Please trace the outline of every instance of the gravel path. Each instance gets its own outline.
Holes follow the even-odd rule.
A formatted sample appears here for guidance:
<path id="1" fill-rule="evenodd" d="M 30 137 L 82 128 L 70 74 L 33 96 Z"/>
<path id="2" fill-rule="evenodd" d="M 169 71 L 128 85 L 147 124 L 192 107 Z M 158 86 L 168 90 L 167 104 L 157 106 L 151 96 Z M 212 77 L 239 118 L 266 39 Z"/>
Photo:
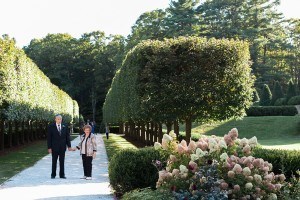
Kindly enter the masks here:
<path id="1" fill-rule="evenodd" d="M 21 199 L 23 200 L 46 199 L 50 200 L 55 199 L 90 200 L 94 199 L 109 200 L 115 199 L 114 198 L 109 187 L 108 166 L 107 156 L 104 144 L 101 135 L 97 135 L 97 156 L 95 160 L 93 160 L 93 170 L 92 172 L 93 180 L 88 180 L 80 179 L 83 175 L 83 170 L 81 158 L 78 151 L 72 152 L 67 151 L 65 161 L 65 174 L 68 179 L 61 179 L 56 176 L 56 179 L 50 179 L 51 169 L 51 155 L 47 155 L 39 161 L 33 166 L 19 173 L 4 183 L 0 187 L 0 195 L 1 199 Z M 72 147 L 75 147 L 79 142 L 79 137 L 72 141 Z M 57 174 L 59 174 L 59 164 L 58 162 Z"/>

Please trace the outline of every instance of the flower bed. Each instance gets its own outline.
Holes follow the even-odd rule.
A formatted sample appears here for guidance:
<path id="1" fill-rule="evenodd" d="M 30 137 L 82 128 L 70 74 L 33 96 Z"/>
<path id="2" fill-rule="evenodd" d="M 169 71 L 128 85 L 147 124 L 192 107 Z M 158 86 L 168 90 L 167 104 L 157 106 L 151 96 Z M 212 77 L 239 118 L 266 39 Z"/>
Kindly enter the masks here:
<path id="1" fill-rule="evenodd" d="M 156 185 L 159 190 L 167 192 L 171 190 L 176 199 L 250 199 L 295 199 L 300 198 L 299 190 L 300 186 L 299 180 L 295 179 L 293 183 L 286 183 L 284 174 L 275 175 L 272 171 L 272 164 L 260 158 L 256 158 L 252 156 L 252 152 L 257 146 L 257 140 L 255 136 L 249 140 L 245 138 L 241 139 L 238 138 L 238 130 L 234 128 L 222 138 L 213 136 L 209 137 L 203 136 L 196 142 L 191 140 L 189 144 L 184 140 L 177 144 L 175 133 L 165 134 L 161 143 L 155 143 L 154 148 L 169 158 L 166 163 L 154 162 L 159 170 L 159 178 Z"/>

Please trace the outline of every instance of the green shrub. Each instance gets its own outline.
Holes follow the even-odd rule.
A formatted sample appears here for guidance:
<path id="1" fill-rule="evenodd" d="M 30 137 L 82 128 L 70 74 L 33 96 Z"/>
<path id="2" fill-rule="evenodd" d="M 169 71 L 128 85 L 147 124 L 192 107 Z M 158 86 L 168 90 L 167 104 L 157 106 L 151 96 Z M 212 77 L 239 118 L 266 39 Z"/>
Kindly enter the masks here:
<path id="1" fill-rule="evenodd" d="M 122 198 L 122 200 L 150 200 L 157 199 L 170 200 L 174 200 L 174 198 L 171 192 L 164 192 L 157 190 L 153 190 L 150 188 L 146 188 L 144 189 L 138 189 L 125 194 Z"/>
<path id="2" fill-rule="evenodd" d="M 276 174 L 284 173 L 285 174 L 287 178 L 291 178 L 294 173 L 295 176 L 298 169 L 299 171 L 300 167 L 300 151 L 294 150 L 287 150 L 271 149 L 267 149 L 259 148 L 254 150 L 254 157 L 259 158 L 261 158 L 270 163 L 272 163 L 273 167 L 273 172 Z"/>
<path id="3" fill-rule="evenodd" d="M 263 106 L 269 106 L 271 103 L 272 98 L 272 94 L 270 90 L 268 85 L 266 84 L 263 85 L 262 94 L 260 100 L 260 105 Z"/>
<path id="4" fill-rule="evenodd" d="M 254 107 L 250 107 L 247 111 L 246 109 L 247 116 L 293 116 L 297 114 L 298 114 L 296 107 L 292 106 L 264 106 L 258 107 L 252 106 Z"/>
<path id="5" fill-rule="evenodd" d="M 274 87 L 272 95 L 271 105 L 274 105 L 277 99 L 281 98 L 285 97 L 284 96 L 281 85 L 280 84 L 278 81 L 276 81 Z"/>
<path id="6" fill-rule="evenodd" d="M 287 99 L 285 98 L 280 98 L 276 100 L 274 104 L 274 106 L 281 106 L 286 105 L 287 101 Z"/>
<path id="7" fill-rule="evenodd" d="M 289 83 L 287 92 L 286 97 L 288 102 L 292 97 L 293 97 L 297 95 L 296 91 L 296 87 L 292 80 L 290 80 Z"/>
<path id="8" fill-rule="evenodd" d="M 300 105 L 300 96 L 293 96 L 295 97 L 291 97 L 288 102 L 287 104 L 290 105 Z"/>
<path id="9" fill-rule="evenodd" d="M 118 194 L 122 194 L 129 191 L 139 188 L 143 188 L 150 187 L 155 188 L 158 177 L 158 171 L 152 163 L 153 160 L 165 160 L 167 159 L 162 159 L 158 151 L 155 151 L 153 147 L 149 148 L 135 149 L 126 149 L 117 153 L 113 157 L 110 162 L 109 169 L 109 173 L 110 183 L 116 192 Z"/>

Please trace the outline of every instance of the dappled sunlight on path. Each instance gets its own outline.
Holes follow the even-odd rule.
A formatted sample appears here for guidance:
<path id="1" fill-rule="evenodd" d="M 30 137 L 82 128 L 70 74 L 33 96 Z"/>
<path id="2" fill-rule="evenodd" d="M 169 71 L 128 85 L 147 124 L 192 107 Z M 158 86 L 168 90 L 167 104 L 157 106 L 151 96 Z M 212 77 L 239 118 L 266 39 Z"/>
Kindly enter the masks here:
<path id="1" fill-rule="evenodd" d="M 93 180 L 88 180 L 80 179 L 83 175 L 83 170 L 81 158 L 78 151 L 74 152 L 66 151 L 65 167 L 65 171 L 67 179 L 61 179 L 57 177 L 54 179 L 50 179 L 51 169 L 51 155 L 47 155 L 39 161 L 33 166 L 23 171 L 2 184 L 0 188 L 0 194 L 1 198 L 7 198 L 14 199 L 19 198 L 32 200 L 33 199 L 114 199 L 109 188 L 108 165 L 107 157 L 104 144 L 101 135 L 97 135 L 97 141 L 98 147 L 97 158 L 93 162 Z M 76 146 L 79 142 L 79 138 L 72 141 L 72 147 Z M 59 166 L 58 164 L 57 175 L 59 171 Z M 46 152 L 46 145 L 45 150 Z"/>

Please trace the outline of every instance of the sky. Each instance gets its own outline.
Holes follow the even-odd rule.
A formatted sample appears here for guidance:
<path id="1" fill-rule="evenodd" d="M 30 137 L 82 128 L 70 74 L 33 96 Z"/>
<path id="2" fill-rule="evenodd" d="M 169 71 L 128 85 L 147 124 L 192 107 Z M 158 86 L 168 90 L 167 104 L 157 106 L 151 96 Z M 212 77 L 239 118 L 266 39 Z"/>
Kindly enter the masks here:
<path id="1" fill-rule="evenodd" d="M 166 8 L 169 4 L 169 0 L 0 0 L 0 35 L 7 34 L 11 37 L 15 38 L 19 47 L 27 46 L 33 38 L 44 38 L 48 33 L 68 33 L 77 38 L 84 33 L 100 30 L 105 32 L 107 35 L 112 34 L 120 34 L 126 36 L 131 33 L 131 27 L 142 13 L 159 8 Z M 300 12 L 296 9 L 300 7 L 300 0 L 281 0 L 281 5 L 278 10 L 283 12 L 286 17 L 300 18 Z"/>

